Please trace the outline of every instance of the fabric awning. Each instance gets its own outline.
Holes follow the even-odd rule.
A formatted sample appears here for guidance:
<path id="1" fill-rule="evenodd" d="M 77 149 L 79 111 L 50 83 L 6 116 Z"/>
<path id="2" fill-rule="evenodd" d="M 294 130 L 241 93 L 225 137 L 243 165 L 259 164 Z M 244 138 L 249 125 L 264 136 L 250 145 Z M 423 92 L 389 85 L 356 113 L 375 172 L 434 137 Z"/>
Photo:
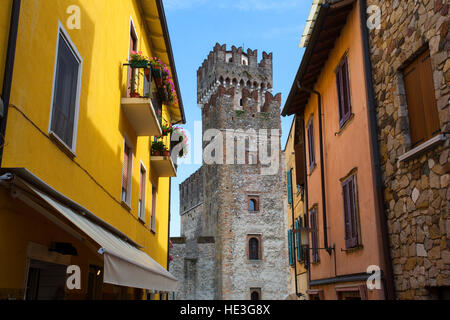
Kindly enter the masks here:
<path id="1" fill-rule="evenodd" d="M 99 251 L 104 257 L 104 282 L 117 285 L 145 289 L 167 292 L 172 292 L 177 291 L 177 279 L 147 254 L 129 243 L 121 239 L 116 235 L 90 220 L 81 214 L 76 212 L 67 206 L 55 200 L 42 191 L 21 179 L 21 184 L 26 186 L 27 190 L 44 201 L 62 215 L 101 247 Z"/>

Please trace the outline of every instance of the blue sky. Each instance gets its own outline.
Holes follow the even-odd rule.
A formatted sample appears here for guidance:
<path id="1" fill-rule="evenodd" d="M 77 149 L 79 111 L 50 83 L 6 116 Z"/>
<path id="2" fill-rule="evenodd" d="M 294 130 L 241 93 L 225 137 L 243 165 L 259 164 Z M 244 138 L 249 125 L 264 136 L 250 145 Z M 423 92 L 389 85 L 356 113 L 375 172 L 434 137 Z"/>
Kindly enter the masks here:
<path id="1" fill-rule="evenodd" d="M 221 0 L 163 0 L 170 34 L 187 122 L 183 127 L 193 134 L 195 121 L 201 121 L 201 111 L 197 105 L 196 96 L 196 78 L 197 70 L 217 42 L 221 44 L 227 44 L 227 49 L 231 50 L 231 46 L 243 46 L 246 53 L 247 48 L 258 49 L 258 61 L 262 58 L 262 51 L 273 52 L 273 93 L 282 92 L 282 108 L 288 95 L 304 51 L 298 47 L 299 42 L 312 4 L 312 0 Z M 181 164 L 178 169 L 178 176 L 172 180 L 171 210 L 172 214 L 171 227 L 171 236 L 180 236 L 179 198 L 178 185 L 199 168 L 200 164 Z M 282 118 L 282 146 L 283 150 L 293 117 Z"/>

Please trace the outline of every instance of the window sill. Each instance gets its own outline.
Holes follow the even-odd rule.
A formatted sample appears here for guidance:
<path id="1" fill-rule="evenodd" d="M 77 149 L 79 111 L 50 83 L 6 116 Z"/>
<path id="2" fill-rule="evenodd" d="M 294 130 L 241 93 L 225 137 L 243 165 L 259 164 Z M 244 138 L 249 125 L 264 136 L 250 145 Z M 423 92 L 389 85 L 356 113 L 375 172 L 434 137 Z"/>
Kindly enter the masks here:
<path id="1" fill-rule="evenodd" d="M 130 204 L 127 203 L 122 200 L 121 203 L 122 207 L 124 207 L 127 211 L 131 211 L 131 208 Z"/>
<path id="2" fill-rule="evenodd" d="M 145 226 L 146 225 L 145 218 L 139 217 L 138 216 L 138 221 Z"/>
<path id="3" fill-rule="evenodd" d="M 398 162 L 400 163 L 406 161 L 407 161 L 418 156 L 441 143 L 442 143 L 446 140 L 446 136 L 443 134 L 439 134 L 409 151 L 405 153 L 398 158 Z"/>
<path id="4" fill-rule="evenodd" d="M 364 247 L 363 245 L 358 245 L 356 246 L 351 248 L 341 249 L 341 252 L 350 253 L 348 254 L 353 253 L 357 251 L 359 251 L 365 248 Z"/>
<path id="5" fill-rule="evenodd" d="M 338 132 L 335 133 L 335 136 L 340 136 L 350 124 L 353 120 L 355 116 L 353 112 L 348 119 L 343 123 Z"/>
<path id="6" fill-rule="evenodd" d="M 65 153 L 72 159 L 76 157 L 76 155 L 73 149 L 71 148 L 57 136 L 57 134 L 52 131 L 50 131 L 49 134 L 50 139 Z"/>

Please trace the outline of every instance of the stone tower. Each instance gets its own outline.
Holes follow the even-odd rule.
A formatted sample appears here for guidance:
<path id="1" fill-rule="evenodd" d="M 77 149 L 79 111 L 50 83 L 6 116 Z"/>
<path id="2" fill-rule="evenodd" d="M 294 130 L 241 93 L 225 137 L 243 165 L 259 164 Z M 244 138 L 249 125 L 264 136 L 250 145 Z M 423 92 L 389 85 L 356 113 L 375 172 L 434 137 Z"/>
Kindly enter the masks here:
<path id="1" fill-rule="evenodd" d="M 201 169 L 180 185 L 182 237 L 173 239 L 174 247 L 171 252 L 175 258 L 170 269 L 181 281 L 179 299 L 205 299 L 244 300 L 257 297 L 264 299 L 284 299 L 288 294 L 288 270 L 287 247 L 284 224 L 284 182 L 281 161 L 280 141 L 281 129 L 280 114 L 281 94 L 272 95 L 272 54 L 263 53 L 262 60 L 258 63 L 256 50 L 244 53 L 241 48 L 232 47 L 231 51 L 227 51 L 226 46 L 217 44 L 197 72 L 197 90 L 198 104 L 202 109 L 203 131 L 204 139 L 214 136 L 216 148 L 211 142 L 204 142 L 204 163 Z M 223 151 L 216 147 L 223 146 Z"/>

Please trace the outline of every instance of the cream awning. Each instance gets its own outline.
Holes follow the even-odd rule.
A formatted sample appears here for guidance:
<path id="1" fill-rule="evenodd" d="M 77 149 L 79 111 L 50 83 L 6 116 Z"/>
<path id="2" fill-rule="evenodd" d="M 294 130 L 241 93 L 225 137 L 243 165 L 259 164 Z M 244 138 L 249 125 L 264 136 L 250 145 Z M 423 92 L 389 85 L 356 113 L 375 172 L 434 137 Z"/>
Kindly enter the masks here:
<path id="1" fill-rule="evenodd" d="M 51 197 L 37 188 L 21 179 L 21 187 L 26 186 L 26 193 L 21 192 L 25 198 L 28 192 L 41 199 L 73 224 L 80 230 L 100 246 L 99 253 L 104 255 L 104 282 L 122 286 L 146 289 L 167 292 L 172 292 L 177 291 L 177 279 L 148 255 L 103 227 L 87 218 L 81 214 L 76 212 L 64 204 L 55 200 Z"/>

